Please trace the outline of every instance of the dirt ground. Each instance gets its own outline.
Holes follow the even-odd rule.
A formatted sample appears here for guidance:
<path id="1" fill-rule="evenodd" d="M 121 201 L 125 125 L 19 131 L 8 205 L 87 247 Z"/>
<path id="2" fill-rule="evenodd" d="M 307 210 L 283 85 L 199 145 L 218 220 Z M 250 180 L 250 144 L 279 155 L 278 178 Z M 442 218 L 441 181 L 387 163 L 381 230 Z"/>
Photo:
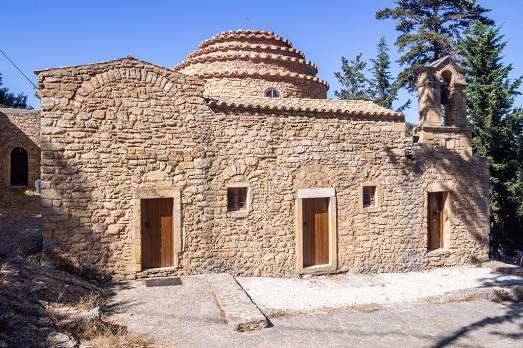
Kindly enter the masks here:
<path id="1" fill-rule="evenodd" d="M 0 348 L 15 347 L 77 347 L 81 344 L 85 347 L 148 347 L 149 342 L 129 333 L 125 327 L 112 324 L 103 317 L 101 309 L 112 294 L 99 284 L 85 279 L 78 275 L 66 271 L 40 265 L 39 261 L 42 248 L 41 219 L 38 196 L 29 197 L 17 196 L 9 207 L 3 206 L 0 210 Z"/>

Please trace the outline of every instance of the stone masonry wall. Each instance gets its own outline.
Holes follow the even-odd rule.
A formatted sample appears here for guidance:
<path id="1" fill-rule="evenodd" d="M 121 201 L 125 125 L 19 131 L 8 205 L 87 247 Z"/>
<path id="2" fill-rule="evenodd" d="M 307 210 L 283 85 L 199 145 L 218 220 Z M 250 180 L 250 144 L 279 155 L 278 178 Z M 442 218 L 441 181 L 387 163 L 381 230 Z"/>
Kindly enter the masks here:
<path id="1" fill-rule="evenodd" d="M 209 175 L 213 180 L 209 196 L 214 200 L 213 234 L 208 235 L 215 251 L 211 259 L 213 267 L 203 264 L 206 270 L 218 271 L 225 270 L 247 275 L 292 275 L 295 271 L 295 204 L 297 189 L 335 187 L 337 198 L 338 220 L 338 269 L 342 271 L 365 272 L 406 271 L 436 266 L 446 266 L 467 263 L 471 254 L 481 259 L 487 256 L 489 219 L 488 204 L 488 174 L 484 160 L 470 156 L 470 152 L 455 152 L 447 149 L 416 145 L 412 159 L 407 159 L 403 120 L 393 120 L 370 117 L 366 118 L 301 114 L 256 114 L 215 109 L 216 114 L 213 144 L 216 150 L 214 159 L 208 161 Z M 451 191 L 451 210 L 445 228 L 448 240 L 444 249 L 427 254 L 427 192 L 431 186 L 440 185 Z M 252 207 L 248 217 L 240 219 L 228 218 L 226 212 L 226 184 L 233 182 L 248 182 L 252 196 Z M 381 196 L 380 208 L 371 212 L 360 207 L 360 185 L 365 182 L 376 182 Z M 181 264 L 190 269 L 199 262 L 188 251 Z M 200 243 L 194 243 L 194 252 L 198 252 Z"/>
<path id="2" fill-rule="evenodd" d="M 42 107 L 42 158 L 44 246 L 48 255 L 81 269 L 121 276 L 133 276 L 134 218 L 133 191 L 140 188 L 174 187 L 182 192 L 182 246 L 179 269 L 169 271 L 175 274 L 222 272 L 244 275 L 295 276 L 295 206 L 297 188 L 335 188 L 338 204 L 338 268 L 343 271 L 360 272 L 404 271 L 467 263 L 470 256 L 486 257 L 488 242 L 488 175 L 485 162 L 467 152 L 409 143 L 404 136 L 403 117 L 363 117 L 302 113 L 258 113 L 242 110 L 210 109 L 203 98 L 204 82 L 132 58 L 105 63 L 39 72 Z M 444 250 L 427 253 L 426 191 L 439 185 L 450 189 L 452 215 L 446 221 L 448 240 Z M 227 215 L 226 184 L 248 182 L 252 204 L 247 217 L 235 218 Z M 359 207 L 360 183 L 376 181 L 382 196 L 380 207 L 371 213 Z"/>
<path id="3" fill-rule="evenodd" d="M 292 79 L 272 78 L 261 79 L 245 77 L 230 77 L 228 78 L 210 78 L 206 79 L 205 90 L 207 95 L 212 96 L 252 96 L 265 97 L 265 93 L 268 89 L 273 88 L 277 89 L 284 98 L 301 98 L 305 96 L 308 98 L 325 99 L 328 87 L 320 86 L 315 82 L 297 79 L 293 80 Z"/>
<path id="4" fill-rule="evenodd" d="M 205 157 L 207 137 L 206 129 L 200 126 L 212 115 L 202 100 L 203 84 L 189 77 L 149 64 L 130 59 L 105 64 L 39 73 L 42 108 L 45 116 L 42 122 L 42 194 L 44 247 L 48 254 L 78 268 L 103 273 L 129 273 L 132 268 L 132 252 L 133 190 L 147 187 L 149 178 L 154 178 L 154 187 L 163 186 L 191 187 L 198 189 L 184 192 L 186 233 L 197 234 L 202 217 L 205 198 L 200 190 L 205 191 L 206 177 L 200 168 L 195 168 L 196 159 Z M 164 173 L 166 178 L 160 183 L 152 173 Z"/>
<path id="5" fill-rule="evenodd" d="M 0 108 L 0 201 L 7 203 L 9 200 L 10 192 L 12 191 L 10 182 L 11 160 L 11 151 L 15 148 L 19 147 L 25 149 L 28 154 L 28 183 L 30 188 L 34 189 L 34 183 L 40 176 L 40 112 L 32 110 L 5 108 Z"/>

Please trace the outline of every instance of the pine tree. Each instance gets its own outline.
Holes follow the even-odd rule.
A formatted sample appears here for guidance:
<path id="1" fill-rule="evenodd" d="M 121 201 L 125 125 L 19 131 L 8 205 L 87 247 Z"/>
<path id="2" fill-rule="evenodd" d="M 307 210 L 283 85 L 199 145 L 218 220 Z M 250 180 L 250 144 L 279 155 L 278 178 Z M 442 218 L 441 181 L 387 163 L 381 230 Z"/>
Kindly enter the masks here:
<path id="1" fill-rule="evenodd" d="M 2 85 L 2 75 L 0 72 L 0 107 L 9 107 L 16 108 L 31 109 L 33 108 L 27 105 L 27 96 L 21 93 L 17 95 L 9 91 L 9 89 L 5 87 L 1 87 Z"/>
<path id="2" fill-rule="evenodd" d="M 469 121 L 473 129 L 473 149 L 479 155 L 488 159 L 490 163 L 491 219 L 491 253 L 495 256 L 500 252 L 510 255 L 516 250 L 523 250 L 523 111 L 514 107 L 515 97 L 519 94 L 518 90 L 522 82 L 522 77 L 512 80 L 508 77 L 512 70 L 512 65 L 503 63 L 503 51 L 506 45 L 499 28 L 477 22 L 469 34 L 463 39 L 460 46 L 465 62 L 465 72 L 468 81 L 467 98 Z"/>
<path id="3" fill-rule="evenodd" d="M 382 9 L 376 13 L 376 19 L 392 19 L 396 21 L 396 29 L 400 34 L 395 43 L 402 55 L 399 60 L 399 65 L 406 67 L 400 74 L 401 85 L 406 87 L 411 91 L 415 90 L 416 69 L 440 58 L 457 53 L 455 41 L 462 35 L 463 31 L 470 27 L 475 19 L 487 24 L 494 23 L 483 15 L 489 11 L 476 4 L 475 0 L 396 0 L 396 7 Z"/>
<path id="4" fill-rule="evenodd" d="M 375 59 L 371 59 L 372 65 L 370 71 L 372 76 L 370 80 L 368 93 L 371 99 L 379 105 L 391 109 L 393 102 L 397 99 L 397 95 L 400 87 L 398 80 L 394 80 L 390 71 L 390 57 L 388 53 L 389 49 L 384 37 L 381 37 L 377 46 L 377 55 Z M 397 111 L 402 111 L 411 104 L 409 99 L 405 104 L 400 107 Z"/>
<path id="5" fill-rule="evenodd" d="M 335 75 L 339 82 L 341 83 L 342 87 L 339 91 L 335 91 L 335 95 L 340 99 L 369 99 L 368 91 L 369 85 L 369 81 L 365 74 L 365 69 L 367 64 L 364 60 L 361 53 L 356 56 L 356 58 L 349 61 L 344 57 L 341 58 L 342 62 L 342 72 L 336 72 Z"/>

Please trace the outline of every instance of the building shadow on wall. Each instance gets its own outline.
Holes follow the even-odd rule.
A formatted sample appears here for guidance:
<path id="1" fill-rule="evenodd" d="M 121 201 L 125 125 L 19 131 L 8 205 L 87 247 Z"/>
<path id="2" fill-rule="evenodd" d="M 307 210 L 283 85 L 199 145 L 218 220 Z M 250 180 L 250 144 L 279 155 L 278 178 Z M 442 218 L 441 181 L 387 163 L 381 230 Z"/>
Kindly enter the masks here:
<path id="1" fill-rule="evenodd" d="M 44 154 L 43 159 L 46 163 L 42 166 L 43 170 L 54 174 L 43 175 L 42 202 L 42 229 L 44 240 L 42 262 L 51 264 L 57 268 L 80 276 L 84 278 L 100 282 L 110 281 L 112 277 L 110 273 L 101 269 L 101 265 L 106 263 L 110 252 L 101 242 L 102 232 L 96 233 L 93 229 L 93 223 L 89 217 L 92 209 L 92 193 L 93 189 L 86 175 L 79 170 L 72 162 L 64 158 L 62 151 L 53 151 L 50 159 Z M 74 184 L 74 191 L 69 187 L 70 182 Z"/>
<path id="2" fill-rule="evenodd" d="M 118 291 L 124 291 L 132 288 L 132 284 L 127 281 L 114 280 L 112 273 L 103 270 L 103 265 L 108 263 L 110 250 L 101 242 L 102 232 L 93 230 L 93 223 L 91 219 L 85 220 L 84 217 L 89 215 L 93 207 L 88 205 L 97 200 L 93 196 L 93 189 L 85 173 L 81 172 L 75 164 L 65 159 L 60 151 L 54 151 L 52 160 L 54 169 L 73 176 L 74 183 L 78 185 L 74 192 L 65 186 L 61 187 L 62 181 L 51 181 L 51 187 L 43 189 L 44 203 L 42 209 L 42 230 L 44 234 L 49 233 L 50 237 L 44 238 L 42 264 L 49 263 L 55 268 L 77 276 L 97 286 L 96 291 L 101 290 L 104 300 L 100 307 L 104 315 L 110 315 L 118 313 L 129 307 L 140 304 L 132 300 L 126 300 L 113 303 Z M 63 234 L 59 241 L 54 234 L 55 230 Z M 77 236 L 70 236 L 71 232 L 81 235 L 80 240 Z M 52 196 L 48 195 L 45 191 L 47 189 L 52 190 Z M 76 250 L 78 244 L 82 244 L 81 248 Z M 119 325 L 112 323 L 113 329 Z M 56 207 L 53 201 L 59 202 Z M 127 330 L 122 325 L 121 330 Z M 43 166 L 49 168 L 50 164 Z"/>
<path id="3" fill-rule="evenodd" d="M 407 149 L 404 154 L 395 153 L 389 148 L 385 148 L 386 156 L 391 163 L 400 167 L 403 175 L 407 175 L 409 180 L 421 179 L 433 167 L 440 177 L 452 178 L 452 180 L 441 179 L 434 179 L 433 182 L 449 183 L 454 184 L 458 191 L 451 195 L 452 215 L 457 217 L 480 246 L 489 248 L 489 236 L 485 236 L 477 230 L 488 228 L 490 222 L 488 213 L 489 209 L 488 202 L 478 200 L 477 197 L 488 197 L 489 193 L 482 190 L 481 186 L 488 185 L 488 177 L 483 178 L 477 168 L 486 164 L 486 160 L 476 157 L 464 152 L 460 153 L 439 147 L 436 151 L 426 147 L 422 144 L 414 144 L 412 149 Z M 478 210 L 485 214 L 485 220 L 478 225 L 478 217 L 476 213 Z M 479 180 L 487 180 L 479 185 L 471 185 L 470 179 Z M 426 216 L 425 206 L 421 206 L 421 216 Z M 421 187 L 425 196 L 427 187 Z M 466 171 L 471 174 L 464 176 L 462 173 Z M 424 184 L 430 181 L 425 179 Z M 413 186 L 407 182 L 407 186 Z"/>

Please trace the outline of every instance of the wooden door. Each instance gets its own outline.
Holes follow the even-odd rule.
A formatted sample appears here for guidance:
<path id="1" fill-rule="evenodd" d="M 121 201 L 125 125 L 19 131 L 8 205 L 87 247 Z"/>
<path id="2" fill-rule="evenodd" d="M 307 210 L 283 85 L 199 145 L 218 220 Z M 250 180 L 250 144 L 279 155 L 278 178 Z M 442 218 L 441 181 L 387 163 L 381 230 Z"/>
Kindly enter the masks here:
<path id="1" fill-rule="evenodd" d="M 173 199 L 169 198 L 159 198 L 155 199 L 145 199 L 141 200 L 141 227 L 142 249 L 142 265 L 144 269 L 151 268 L 166 267 L 173 266 Z"/>
<path id="2" fill-rule="evenodd" d="M 302 204 L 303 222 L 303 259 L 304 267 L 317 265 L 328 264 L 329 262 L 329 227 L 328 214 L 329 198 L 308 198 L 303 200 Z"/>
<path id="3" fill-rule="evenodd" d="M 444 192 L 430 192 L 428 198 L 428 244 L 429 250 L 434 250 L 443 247 L 443 214 Z"/>

